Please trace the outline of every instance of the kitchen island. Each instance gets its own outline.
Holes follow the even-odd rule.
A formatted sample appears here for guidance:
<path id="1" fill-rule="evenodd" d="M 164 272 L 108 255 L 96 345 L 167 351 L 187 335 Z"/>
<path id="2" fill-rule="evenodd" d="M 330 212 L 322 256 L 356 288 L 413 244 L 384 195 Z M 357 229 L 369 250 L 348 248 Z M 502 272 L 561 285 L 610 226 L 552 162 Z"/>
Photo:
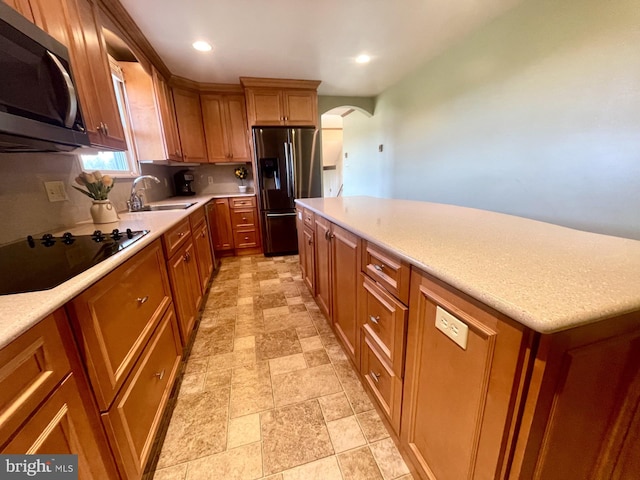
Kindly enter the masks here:
<path id="1" fill-rule="evenodd" d="M 633 446 L 640 433 L 640 242 L 574 230 L 514 216 L 449 205 L 365 197 L 298 199 L 300 261 L 310 289 L 331 321 L 348 354 L 419 476 L 427 479 L 470 478 L 632 478 L 640 460 Z"/>

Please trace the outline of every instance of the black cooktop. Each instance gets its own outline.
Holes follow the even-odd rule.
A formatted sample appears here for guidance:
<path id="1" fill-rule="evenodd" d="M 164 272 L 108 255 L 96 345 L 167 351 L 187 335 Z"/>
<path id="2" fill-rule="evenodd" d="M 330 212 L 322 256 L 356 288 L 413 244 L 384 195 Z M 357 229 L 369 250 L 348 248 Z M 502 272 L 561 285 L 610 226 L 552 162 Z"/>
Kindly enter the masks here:
<path id="1" fill-rule="evenodd" d="M 57 238 L 48 233 L 39 238 L 29 236 L 24 240 L 5 245 L 0 247 L 0 295 L 30 292 L 51 289 L 92 267 L 109 257 L 119 252 L 147 234 L 147 230 L 134 231 L 128 229 L 122 233 L 117 229 L 108 234 L 97 230 L 91 235 L 83 235 L 75 236 L 68 232 Z"/>

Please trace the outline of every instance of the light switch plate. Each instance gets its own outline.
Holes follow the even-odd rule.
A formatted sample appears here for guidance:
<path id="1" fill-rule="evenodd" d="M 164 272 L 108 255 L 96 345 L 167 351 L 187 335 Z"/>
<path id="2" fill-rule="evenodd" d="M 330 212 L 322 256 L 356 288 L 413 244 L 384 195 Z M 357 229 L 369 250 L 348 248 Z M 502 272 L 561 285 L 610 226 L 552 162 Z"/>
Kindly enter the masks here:
<path id="1" fill-rule="evenodd" d="M 44 182 L 45 189 L 50 202 L 55 202 L 64 201 L 68 199 L 65 188 L 64 182 L 60 181 L 53 181 L 49 182 Z"/>
<path id="2" fill-rule="evenodd" d="M 468 333 L 469 327 L 463 322 L 445 310 L 438 306 L 436 310 L 436 316 L 435 325 L 437 329 L 441 331 L 451 339 L 458 345 L 465 350 L 466 350 L 468 339 Z"/>

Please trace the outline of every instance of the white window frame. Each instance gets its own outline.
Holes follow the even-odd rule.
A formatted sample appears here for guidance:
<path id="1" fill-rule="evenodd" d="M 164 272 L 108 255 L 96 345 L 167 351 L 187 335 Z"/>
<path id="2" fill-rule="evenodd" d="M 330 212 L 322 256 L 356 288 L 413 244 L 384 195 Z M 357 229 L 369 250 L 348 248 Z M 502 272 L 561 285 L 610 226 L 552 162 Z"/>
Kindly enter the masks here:
<path id="1" fill-rule="evenodd" d="M 128 102 L 123 73 L 116 61 L 109 55 L 109 62 L 112 76 L 112 80 L 119 114 L 124 131 L 127 150 L 123 152 L 100 151 L 94 154 L 78 155 L 78 160 L 82 171 L 93 171 L 98 170 L 103 174 L 107 174 L 115 178 L 134 178 L 140 174 L 140 168 L 133 147 L 133 140 L 130 126 L 131 126 L 128 107 Z M 124 155 L 123 161 L 126 162 L 127 170 L 111 170 L 103 168 L 96 168 L 85 164 L 85 156 L 94 156 L 97 154 L 109 154 Z"/>

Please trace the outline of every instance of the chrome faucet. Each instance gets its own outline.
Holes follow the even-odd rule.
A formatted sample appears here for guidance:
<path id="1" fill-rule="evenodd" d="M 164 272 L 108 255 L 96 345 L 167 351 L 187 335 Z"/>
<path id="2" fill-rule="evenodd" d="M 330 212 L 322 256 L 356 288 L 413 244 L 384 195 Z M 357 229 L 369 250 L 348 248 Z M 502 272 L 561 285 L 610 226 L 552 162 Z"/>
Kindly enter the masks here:
<path id="1" fill-rule="evenodd" d="M 133 181 L 130 198 L 127 202 L 128 209 L 130 212 L 134 212 L 142 210 L 144 206 L 144 199 L 140 195 L 136 193 L 136 186 L 141 180 L 146 179 L 154 180 L 156 183 L 160 183 L 160 181 L 157 177 L 150 175 L 141 175 L 134 179 Z"/>

